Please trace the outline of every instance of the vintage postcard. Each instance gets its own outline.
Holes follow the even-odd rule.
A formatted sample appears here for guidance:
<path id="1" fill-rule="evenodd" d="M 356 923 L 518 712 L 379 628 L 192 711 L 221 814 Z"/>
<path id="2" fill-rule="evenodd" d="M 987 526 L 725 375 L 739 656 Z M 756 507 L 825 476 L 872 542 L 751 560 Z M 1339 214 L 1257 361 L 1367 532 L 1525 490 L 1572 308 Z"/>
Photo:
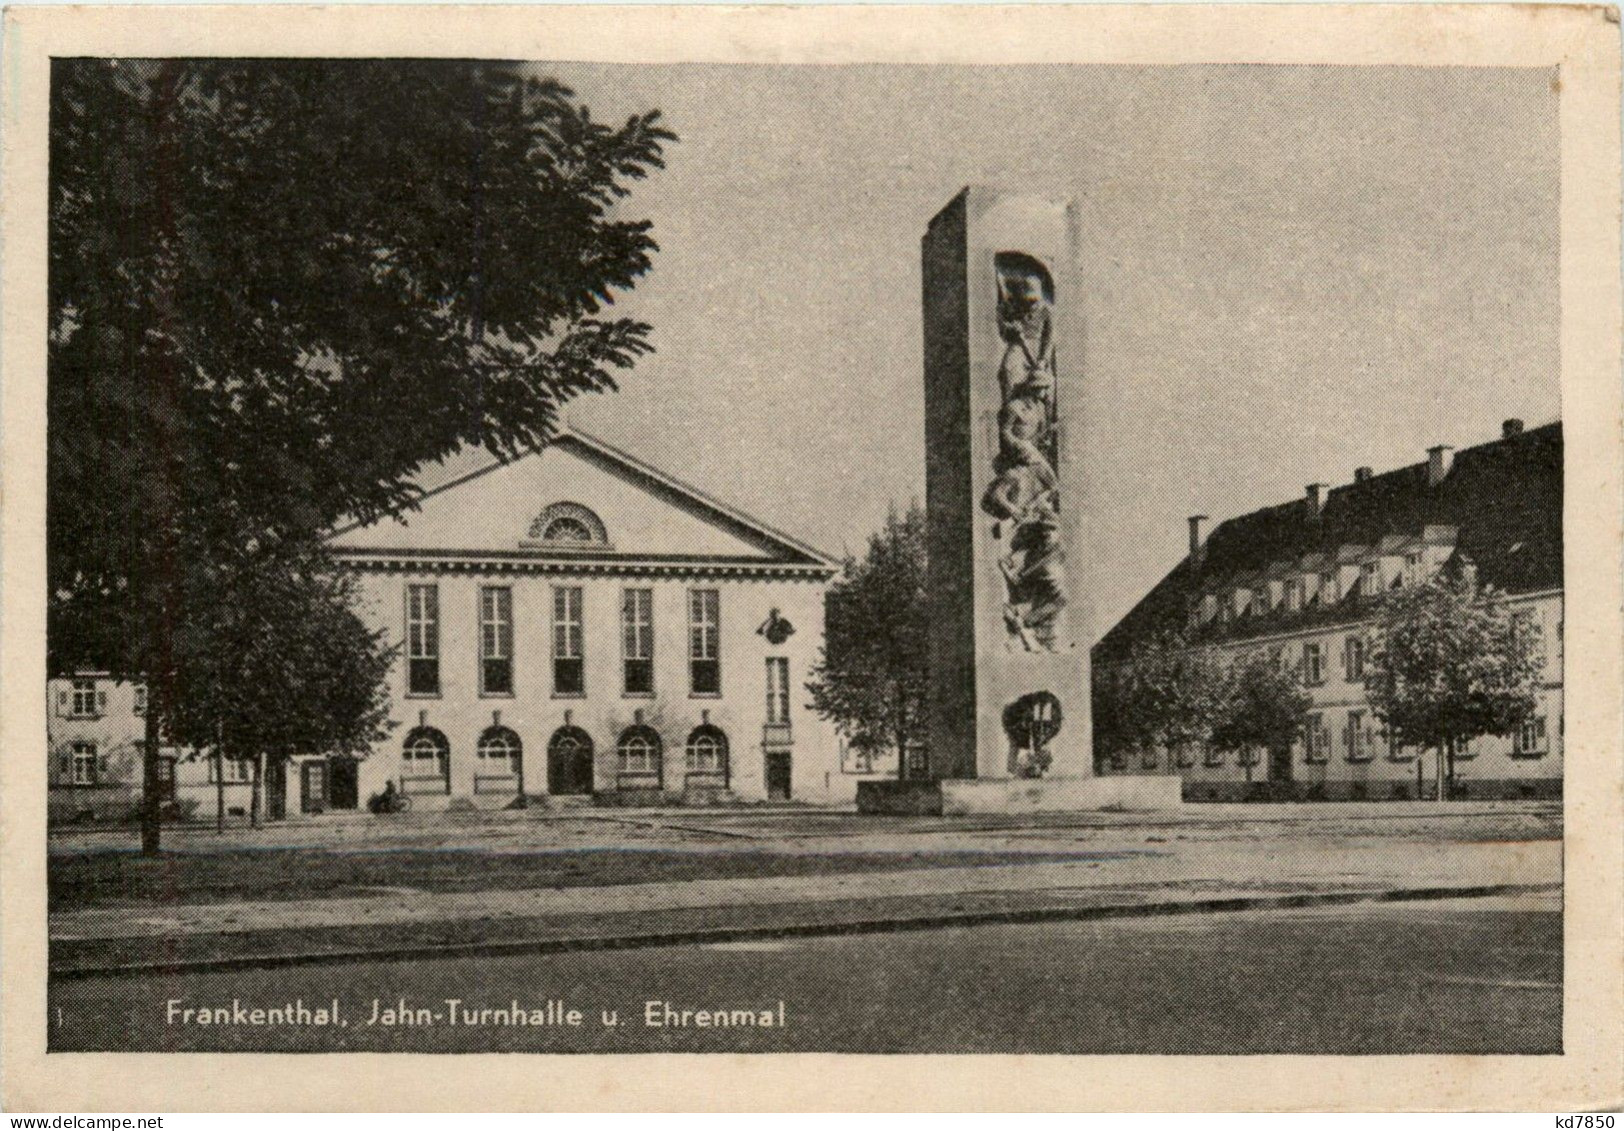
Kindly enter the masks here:
<path id="1" fill-rule="evenodd" d="M 364 8 L 9 9 L 4 64 L 4 1101 L 11 1110 L 950 1109 L 1598 1109 L 1622 1102 L 1619 24 L 1613 7 Z"/>

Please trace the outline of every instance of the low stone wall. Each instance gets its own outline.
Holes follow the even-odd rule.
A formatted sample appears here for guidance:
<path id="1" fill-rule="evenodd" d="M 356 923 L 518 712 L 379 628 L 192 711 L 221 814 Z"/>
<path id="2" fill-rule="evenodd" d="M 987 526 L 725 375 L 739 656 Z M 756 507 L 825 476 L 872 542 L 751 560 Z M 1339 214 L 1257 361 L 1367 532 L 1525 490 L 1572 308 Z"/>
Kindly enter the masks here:
<path id="1" fill-rule="evenodd" d="M 943 811 L 943 796 L 940 783 L 933 781 L 906 781 L 890 779 L 886 780 L 864 780 L 857 783 L 856 800 L 858 813 L 892 815 L 940 815 Z"/>
<path id="2" fill-rule="evenodd" d="M 942 782 L 943 814 L 1053 812 L 1103 810 L 1122 811 L 1148 811 L 1178 808 L 1182 803 L 1179 779 L 1166 775 L 1089 777 L 1060 777 L 1037 779 L 1006 779 L 946 780 Z"/>
<path id="3" fill-rule="evenodd" d="M 1186 802 L 1274 802 L 1435 800 L 1435 785 L 1429 781 L 1419 792 L 1414 781 L 1388 781 L 1353 783 L 1345 781 L 1319 783 L 1297 782 L 1219 782 L 1185 781 L 1181 791 Z M 1452 799 L 1475 800 L 1560 800 L 1563 795 L 1561 779 L 1458 780 L 1449 793 Z"/>

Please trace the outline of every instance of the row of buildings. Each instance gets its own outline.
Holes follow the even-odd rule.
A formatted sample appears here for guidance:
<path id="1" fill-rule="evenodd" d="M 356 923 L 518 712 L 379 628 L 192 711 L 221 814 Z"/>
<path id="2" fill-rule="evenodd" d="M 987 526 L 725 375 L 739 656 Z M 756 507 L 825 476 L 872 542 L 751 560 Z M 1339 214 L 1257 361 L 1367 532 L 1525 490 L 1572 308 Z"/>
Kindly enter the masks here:
<path id="1" fill-rule="evenodd" d="M 850 801 L 860 779 L 895 775 L 895 766 L 844 750 L 835 730 L 811 710 L 803 687 L 822 647 L 825 591 L 838 565 L 824 554 L 592 437 L 571 431 L 540 453 L 481 465 L 430 492 L 411 514 L 338 531 L 331 541 L 339 560 L 360 575 L 365 614 L 403 645 L 389 685 L 397 731 L 364 760 L 312 753 L 273 767 L 265 785 L 269 816 L 359 808 L 391 782 L 420 808 L 513 806 L 522 797 L 628 803 Z M 1468 796 L 1560 796 L 1562 775 L 1562 440 L 1560 423 L 1528 430 L 1509 420 L 1500 439 L 1458 452 L 1435 447 L 1423 462 L 1378 475 L 1363 467 L 1343 486 L 1310 485 L 1302 498 L 1225 521 L 1204 537 L 1201 517 L 1190 519 L 1190 553 L 1094 647 L 1095 669 L 1128 661 L 1138 640 L 1177 627 L 1234 653 L 1263 649 L 1303 668 L 1314 702 L 1304 735 L 1292 748 L 1227 756 L 1206 749 L 1140 750 L 1100 761 L 1099 773 L 1179 774 L 1192 801 L 1276 797 L 1383 799 L 1431 795 L 1432 760 L 1389 741 L 1364 696 L 1362 638 L 1377 595 L 1467 560 L 1542 632 L 1547 671 L 1537 716 L 1509 739 L 1479 739 L 1457 757 L 1457 787 Z M 126 816 L 140 797 L 144 696 L 140 687 L 84 673 L 50 683 L 50 815 L 55 821 Z M 163 788 L 182 813 L 247 812 L 251 786 L 240 764 L 227 762 L 222 783 L 211 760 L 165 750 Z"/>
<path id="2" fill-rule="evenodd" d="M 1302 497 L 1228 520 L 1204 536 L 1205 515 L 1189 518 L 1189 553 L 1094 647 L 1096 671 L 1129 662 L 1136 645 L 1169 630 L 1183 630 L 1233 658 L 1261 653 L 1301 670 L 1313 703 L 1302 736 L 1289 748 L 1222 753 L 1208 748 L 1118 750 L 1099 762 L 1100 773 L 1179 774 L 1188 800 L 1233 800 L 1261 797 L 1384 799 L 1434 795 L 1434 758 L 1390 739 L 1365 696 L 1365 638 L 1379 597 L 1397 587 L 1416 584 L 1447 568 L 1471 565 L 1480 581 L 1505 593 L 1507 606 L 1541 641 L 1544 674 L 1535 714 L 1513 736 L 1477 738 L 1456 754 L 1455 791 L 1467 797 L 1553 797 L 1561 795 L 1563 724 L 1563 442 L 1560 422 L 1526 430 L 1520 420 L 1507 420 L 1498 440 L 1461 450 L 1430 448 L 1425 460 L 1380 475 L 1361 467 L 1344 486 L 1309 485 Z"/>

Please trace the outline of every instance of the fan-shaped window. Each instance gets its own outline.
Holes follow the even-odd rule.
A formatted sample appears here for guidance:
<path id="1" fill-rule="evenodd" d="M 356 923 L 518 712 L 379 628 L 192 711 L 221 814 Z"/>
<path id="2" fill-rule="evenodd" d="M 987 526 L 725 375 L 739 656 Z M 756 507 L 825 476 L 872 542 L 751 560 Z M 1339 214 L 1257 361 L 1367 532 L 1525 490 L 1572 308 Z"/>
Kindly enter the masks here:
<path id="1" fill-rule="evenodd" d="M 657 732 L 644 724 L 628 728 L 623 732 L 617 744 L 620 774 L 621 778 L 647 779 L 649 785 L 657 785 L 661 779 L 662 743 Z"/>
<path id="2" fill-rule="evenodd" d="M 686 768 L 689 779 L 714 779 L 725 785 L 729 773 L 728 742 L 725 734 L 720 728 L 710 725 L 703 725 L 693 730 L 687 739 L 686 756 Z"/>
<path id="3" fill-rule="evenodd" d="M 550 505 L 537 516 L 529 528 L 527 540 L 564 548 L 608 545 L 605 527 L 597 515 L 587 507 L 574 503 L 562 502 Z"/>
<path id="4" fill-rule="evenodd" d="M 402 790 L 408 793 L 450 793 L 449 743 L 443 733 L 433 727 L 417 727 L 406 736 L 402 753 Z"/>
<path id="5" fill-rule="evenodd" d="M 510 793 L 516 791 L 521 770 L 522 745 L 517 734 L 505 726 L 492 726 L 483 732 L 477 744 L 478 764 L 474 783 L 476 793 Z"/>

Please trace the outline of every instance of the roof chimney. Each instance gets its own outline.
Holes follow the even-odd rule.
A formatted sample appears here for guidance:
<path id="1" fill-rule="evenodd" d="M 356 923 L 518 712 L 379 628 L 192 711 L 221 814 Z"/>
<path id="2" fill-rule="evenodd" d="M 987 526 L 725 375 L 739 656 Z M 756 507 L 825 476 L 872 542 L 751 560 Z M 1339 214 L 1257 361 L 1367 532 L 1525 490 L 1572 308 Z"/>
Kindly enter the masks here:
<path id="1" fill-rule="evenodd" d="M 1440 484 L 1449 473 L 1452 463 L 1453 450 L 1451 446 L 1445 445 L 1439 445 L 1428 449 L 1428 487 L 1435 487 Z"/>
<path id="2" fill-rule="evenodd" d="M 1189 554 L 1192 561 L 1199 561 L 1203 552 L 1203 542 L 1202 525 L 1209 517 L 1205 515 L 1193 515 L 1188 518 L 1189 534 Z"/>
<path id="3" fill-rule="evenodd" d="M 1322 483 L 1311 483 L 1306 486 L 1306 500 L 1310 517 L 1317 518 L 1324 508 L 1326 497 L 1326 485 Z"/>
<path id="4" fill-rule="evenodd" d="M 1504 421 L 1502 427 L 1502 434 L 1503 438 L 1510 438 L 1521 434 L 1524 430 L 1524 424 L 1523 420 L 1516 418 L 1511 418 Z"/>
<path id="5" fill-rule="evenodd" d="M 1372 478 L 1373 474 L 1372 468 L 1368 466 L 1362 466 L 1355 469 L 1354 474 L 1354 481 L 1357 483 L 1362 483 L 1367 481 Z"/>

